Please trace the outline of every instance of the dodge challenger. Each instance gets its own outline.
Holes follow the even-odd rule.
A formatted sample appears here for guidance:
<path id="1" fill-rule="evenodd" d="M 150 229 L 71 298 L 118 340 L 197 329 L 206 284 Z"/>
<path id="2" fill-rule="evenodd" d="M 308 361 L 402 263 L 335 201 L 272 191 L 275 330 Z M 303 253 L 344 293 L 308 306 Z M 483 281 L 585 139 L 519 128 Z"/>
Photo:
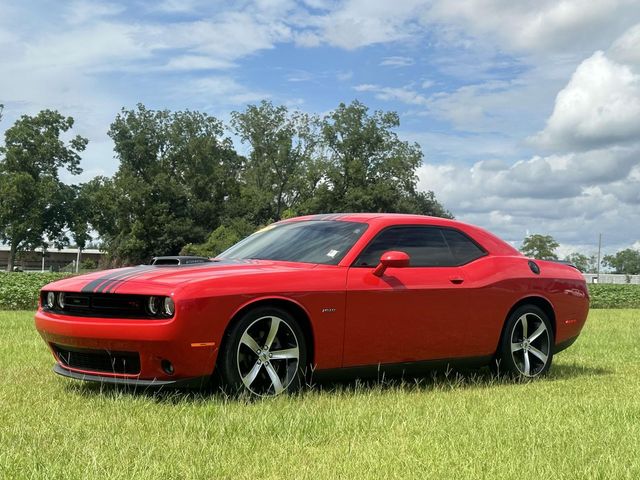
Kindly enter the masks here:
<path id="1" fill-rule="evenodd" d="M 262 397 L 300 388 L 310 373 L 364 375 L 369 371 L 405 371 L 449 364 L 489 365 L 500 373 L 524 379 L 539 377 L 549 370 L 554 355 L 575 342 L 585 322 L 590 304 L 583 275 L 570 265 L 527 258 L 507 243 L 481 228 L 449 219 L 403 214 L 334 214 L 299 217 L 274 223 L 241 241 L 215 258 L 158 256 L 148 265 L 101 271 L 54 282 L 42 288 L 35 326 L 53 354 L 56 373 L 79 380 L 150 386 L 198 384 L 215 374 L 229 389 Z"/>

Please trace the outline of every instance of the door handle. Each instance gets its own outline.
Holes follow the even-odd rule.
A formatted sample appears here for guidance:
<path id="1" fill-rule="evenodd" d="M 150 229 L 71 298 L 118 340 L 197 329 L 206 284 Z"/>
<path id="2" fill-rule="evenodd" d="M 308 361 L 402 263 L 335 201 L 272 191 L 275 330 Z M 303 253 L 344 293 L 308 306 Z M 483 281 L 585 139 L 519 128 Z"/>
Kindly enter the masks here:
<path id="1" fill-rule="evenodd" d="M 462 284 L 464 281 L 464 279 L 460 277 L 450 277 L 450 282 L 457 285 Z"/>

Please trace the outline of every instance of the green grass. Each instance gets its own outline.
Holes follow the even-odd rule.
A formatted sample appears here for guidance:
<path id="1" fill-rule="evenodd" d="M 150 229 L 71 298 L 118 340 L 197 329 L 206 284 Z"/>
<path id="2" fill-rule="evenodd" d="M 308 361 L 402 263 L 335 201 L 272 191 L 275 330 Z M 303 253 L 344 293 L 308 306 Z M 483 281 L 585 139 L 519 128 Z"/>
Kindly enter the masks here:
<path id="1" fill-rule="evenodd" d="M 0 463 L 0 477 L 61 479 L 110 478 L 245 478 L 249 479 L 286 478 L 448 478 L 579 479 L 587 478 L 640 479 L 640 310 L 594 310 L 577 344 L 556 357 L 550 376 L 527 384 L 493 380 L 487 372 L 440 375 L 416 382 L 326 385 L 295 396 L 253 402 L 229 399 L 213 394 L 131 392 L 85 385 L 53 375 L 51 356 L 32 326 L 31 312 L 0 312 Z"/>

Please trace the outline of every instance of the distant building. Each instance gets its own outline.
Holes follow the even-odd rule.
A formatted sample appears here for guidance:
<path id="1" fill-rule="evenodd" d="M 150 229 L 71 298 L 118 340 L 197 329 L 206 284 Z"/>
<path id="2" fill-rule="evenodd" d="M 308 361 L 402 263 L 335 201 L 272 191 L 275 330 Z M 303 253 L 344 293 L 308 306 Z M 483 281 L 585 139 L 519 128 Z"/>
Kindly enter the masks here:
<path id="1" fill-rule="evenodd" d="M 46 250 L 43 256 L 41 247 L 30 251 L 23 251 L 19 253 L 14 265 L 26 271 L 58 271 L 66 267 L 70 269 L 75 267 L 78 252 L 77 248 L 67 248 Z M 81 258 L 80 263 L 90 260 L 97 265 L 102 257 L 105 253 L 97 249 L 86 249 L 81 251 Z M 7 269 L 10 248 L 6 245 L 0 245 L 0 272 Z"/>

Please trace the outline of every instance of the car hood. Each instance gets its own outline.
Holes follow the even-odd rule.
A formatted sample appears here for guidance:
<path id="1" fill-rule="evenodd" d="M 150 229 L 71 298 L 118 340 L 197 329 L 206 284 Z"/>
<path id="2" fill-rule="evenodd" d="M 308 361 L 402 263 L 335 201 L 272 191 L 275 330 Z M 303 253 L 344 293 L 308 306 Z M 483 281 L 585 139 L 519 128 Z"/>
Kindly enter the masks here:
<path id="1" fill-rule="evenodd" d="M 145 265 L 106 270 L 60 280 L 46 286 L 45 289 L 58 290 L 70 292 L 101 293 L 114 293 L 128 283 L 173 287 L 188 282 L 194 282 L 224 277 L 308 270 L 316 268 L 318 264 L 313 264 L 260 260 L 217 260 L 211 262 L 178 266 L 158 265 L 160 266 Z"/>

